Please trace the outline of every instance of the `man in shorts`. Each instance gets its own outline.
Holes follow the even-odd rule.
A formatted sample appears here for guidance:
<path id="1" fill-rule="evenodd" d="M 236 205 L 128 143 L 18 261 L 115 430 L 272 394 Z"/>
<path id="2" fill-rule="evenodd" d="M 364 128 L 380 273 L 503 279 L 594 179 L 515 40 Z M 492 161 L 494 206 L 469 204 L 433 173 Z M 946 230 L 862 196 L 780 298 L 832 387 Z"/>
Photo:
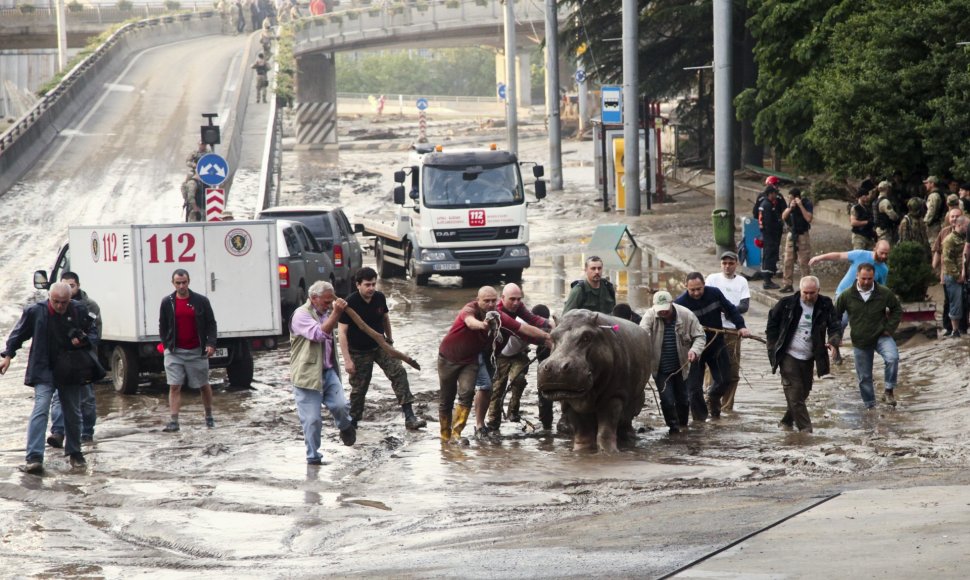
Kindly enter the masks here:
<path id="1" fill-rule="evenodd" d="M 159 320 L 159 334 L 164 347 L 164 366 L 168 383 L 170 387 L 169 400 L 171 420 L 164 428 L 163 432 L 176 432 L 180 431 L 179 416 L 182 386 L 201 390 L 206 426 L 210 428 L 215 427 L 212 415 L 212 390 L 209 381 L 209 358 L 214 355 L 217 341 L 217 326 L 210 302 L 205 296 L 192 292 L 189 288 L 190 277 L 186 270 L 178 269 L 173 272 L 172 283 L 176 291 L 162 299 Z"/>

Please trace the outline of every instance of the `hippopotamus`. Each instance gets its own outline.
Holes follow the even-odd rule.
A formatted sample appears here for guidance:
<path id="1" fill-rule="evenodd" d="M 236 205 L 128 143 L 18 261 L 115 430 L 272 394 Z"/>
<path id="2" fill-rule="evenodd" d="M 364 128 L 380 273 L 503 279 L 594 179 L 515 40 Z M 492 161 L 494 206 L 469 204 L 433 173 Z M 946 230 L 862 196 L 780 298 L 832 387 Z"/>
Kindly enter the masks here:
<path id="1" fill-rule="evenodd" d="M 545 398 L 561 401 L 564 416 L 574 428 L 573 450 L 593 449 L 594 442 L 599 451 L 610 453 L 617 452 L 617 441 L 630 442 L 635 438 L 631 420 L 642 411 L 645 400 L 645 386 L 648 380 L 653 355 L 649 333 L 631 321 L 582 309 L 569 311 L 552 332 L 553 347 L 550 357 L 538 367 L 538 389 Z"/>

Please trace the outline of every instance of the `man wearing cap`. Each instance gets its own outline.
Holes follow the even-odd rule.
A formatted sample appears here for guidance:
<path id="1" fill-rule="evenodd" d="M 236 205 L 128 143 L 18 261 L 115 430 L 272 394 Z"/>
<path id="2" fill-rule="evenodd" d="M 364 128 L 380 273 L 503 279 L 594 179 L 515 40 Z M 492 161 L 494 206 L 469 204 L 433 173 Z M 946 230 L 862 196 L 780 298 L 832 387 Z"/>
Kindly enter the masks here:
<path id="1" fill-rule="evenodd" d="M 813 206 L 811 200 L 802 198 L 802 191 L 798 188 L 791 188 L 789 192 L 790 197 L 788 206 L 782 213 L 782 218 L 788 226 L 789 232 L 786 239 L 783 266 L 783 286 L 780 292 L 787 293 L 793 292 L 793 284 L 794 264 L 797 257 L 801 276 L 811 275 L 811 269 L 808 263 L 812 253 L 810 235 L 811 223 L 813 219 Z"/>
<path id="2" fill-rule="evenodd" d="M 761 273 L 764 281 L 763 289 L 779 289 L 778 285 L 772 282 L 771 278 L 776 274 L 780 247 L 784 224 L 782 214 L 787 208 L 785 201 L 779 196 L 778 189 L 773 185 L 769 185 L 765 191 L 765 196 L 758 208 L 758 217 L 763 240 Z"/>
<path id="3" fill-rule="evenodd" d="M 856 250 L 871 250 L 876 239 L 874 224 L 874 220 L 870 209 L 871 205 L 871 190 L 860 187 L 856 195 L 856 203 L 850 208 L 850 224 L 852 236 L 852 247 Z"/>
<path id="4" fill-rule="evenodd" d="M 930 248 L 928 236 L 925 223 L 921 219 L 922 202 L 917 198 L 912 198 L 907 203 L 908 213 L 902 219 L 899 225 L 898 234 L 899 242 L 913 242 L 919 244 L 925 251 L 928 256 L 930 252 Z"/>
<path id="5" fill-rule="evenodd" d="M 689 400 L 686 380 L 689 374 L 689 365 L 700 360 L 706 344 L 706 336 L 696 316 L 688 309 L 678 304 L 674 304 L 670 292 L 660 291 L 653 296 L 653 306 L 646 311 L 639 325 L 650 332 L 652 350 L 660 355 L 652 357 L 651 375 L 660 394 L 661 408 L 666 423 L 671 433 L 676 433 L 687 427 L 689 418 Z"/>
<path id="6" fill-rule="evenodd" d="M 787 410 L 779 425 L 790 428 L 795 425 L 800 431 L 812 432 L 811 420 L 805 403 L 813 385 L 813 366 L 819 377 L 829 374 L 829 360 L 826 347 L 837 348 L 840 342 L 841 326 L 831 299 L 820 294 L 819 279 L 813 276 L 805 276 L 800 279 L 800 292 L 781 298 L 770 311 L 766 328 L 767 349 L 773 375 L 780 367 L 781 380 L 787 404 Z M 828 343 L 824 340 L 827 331 Z"/>
<path id="7" fill-rule="evenodd" d="M 890 182 L 886 181 L 881 181 L 877 187 L 878 197 L 875 206 L 875 226 L 877 237 L 879 241 L 885 241 L 890 244 L 895 243 L 897 234 L 897 226 L 901 219 L 895 208 L 891 195 L 892 193 L 892 186 Z"/>
<path id="8" fill-rule="evenodd" d="M 719 289 L 730 302 L 735 305 L 739 313 L 743 315 L 748 311 L 750 300 L 750 292 L 747 280 L 742 276 L 737 275 L 738 256 L 734 252 L 726 251 L 721 254 L 721 272 L 708 275 L 705 281 L 705 285 Z M 721 402 L 721 411 L 733 411 L 734 399 L 740 376 L 740 367 L 741 343 L 740 336 L 732 333 L 724 335 L 725 348 L 728 353 L 729 365 L 725 378 L 725 387 Z M 722 313 L 722 325 L 724 329 L 736 330 L 735 325 Z"/>
<path id="9" fill-rule="evenodd" d="M 923 219 L 927 226 L 928 233 L 931 239 L 934 239 L 939 233 L 943 224 L 945 214 L 947 209 L 945 195 L 940 186 L 940 180 L 935 176 L 929 176 L 924 182 L 927 193 L 926 200 L 927 210 Z"/>
<path id="10" fill-rule="evenodd" d="M 719 289 L 706 286 L 703 275 L 698 272 L 690 272 L 686 279 L 686 291 L 673 302 L 689 309 L 696 316 L 706 332 L 707 345 L 698 364 L 692 365 L 687 381 L 690 409 L 695 421 L 703 421 L 707 419 L 708 411 L 713 418 L 719 418 L 721 409 L 721 402 L 727 382 L 725 376 L 730 364 L 724 341 L 724 334 L 737 332 L 741 337 L 749 336 L 744 319 L 733 304 L 729 301 Z M 705 402 L 703 385 L 705 366 L 711 371 L 712 383 Z M 735 326 L 737 331 L 724 331 L 722 324 L 722 312 Z"/>

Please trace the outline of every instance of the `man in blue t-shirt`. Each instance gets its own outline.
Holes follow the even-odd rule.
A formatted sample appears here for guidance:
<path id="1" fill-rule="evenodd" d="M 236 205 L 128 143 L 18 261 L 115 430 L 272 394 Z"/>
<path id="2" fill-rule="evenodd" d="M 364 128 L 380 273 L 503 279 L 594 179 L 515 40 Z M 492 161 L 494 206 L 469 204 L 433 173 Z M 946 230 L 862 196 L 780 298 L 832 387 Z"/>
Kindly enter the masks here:
<path id="1" fill-rule="evenodd" d="M 860 264 L 871 264 L 875 270 L 875 281 L 879 284 L 885 285 L 888 274 L 888 266 L 887 262 L 890 249 L 889 243 L 884 240 L 877 242 L 873 250 L 855 250 L 847 252 L 832 252 L 815 256 L 808 262 L 811 267 L 822 261 L 849 261 L 850 265 L 845 275 L 839 284 L 835 293 L 836 298 L 843 291 L 852 286 L 855 281 L 857 269 Z"/>

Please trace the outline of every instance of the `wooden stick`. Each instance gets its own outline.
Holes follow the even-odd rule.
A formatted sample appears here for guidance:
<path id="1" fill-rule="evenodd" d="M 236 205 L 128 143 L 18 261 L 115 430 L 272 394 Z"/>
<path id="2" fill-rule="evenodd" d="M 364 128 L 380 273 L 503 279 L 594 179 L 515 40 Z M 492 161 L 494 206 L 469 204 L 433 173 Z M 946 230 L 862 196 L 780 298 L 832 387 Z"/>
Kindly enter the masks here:
<path id="1" fill-rule="evenodd" d="M 725 334 L 739 335 L 739 331 L 732 329 L 718 329 L 707 327 L 702 327 L 705 331 L 709 332 Z M 741 338 L 747 338 L 755 340 L 763 344 L 766 344 L 766 339 L 753 335 L 749 335 Z"/>
<path id="2" fill-rule="evenodd" d="M 410 356 L 396 349 L 388 343 L 384 336 L 376 331 L 363 321 L 357 313 L 352 308 L 348 306 L 344 310 L 353 321 L 357 327 L 371 338 L 385 351 L 393 358 L 401 360 L 417 370 L 421 370 L 420 365 Z"/>

